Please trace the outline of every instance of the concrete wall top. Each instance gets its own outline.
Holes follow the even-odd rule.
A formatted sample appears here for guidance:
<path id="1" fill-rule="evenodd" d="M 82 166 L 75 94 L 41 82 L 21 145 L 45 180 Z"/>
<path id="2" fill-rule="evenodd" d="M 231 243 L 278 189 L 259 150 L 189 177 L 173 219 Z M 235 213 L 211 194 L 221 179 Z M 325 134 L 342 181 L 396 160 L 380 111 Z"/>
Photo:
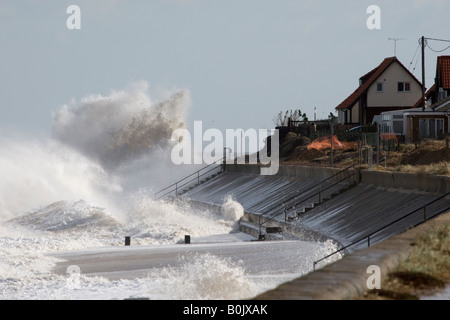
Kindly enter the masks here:
<path id="1" fill-rule="evenodd" d="M 260 166 L 255 164 L 226 164 L 226 170 L 232 172 L 240 172 L 259 175 L 260 173 Z"/>
<path id="2" fill-rule="evenodd" d="M 450 176 L 428 175 L 411 173 L 378 171 L 360 170 L 360 183 L 378 185 L 388 187 L 423 191 L 437 193 L 445 193 L 450 192 Z M 296 178 L 304 180 L 315 180 L 319 181 L 327 178 L 341 171 L 343 168 L 316 167 L 287 165 L 281 165 L 277 174 L 272 177 L 285 177 Z M 256 164 L 227 164 L 227 170 L 233 172 L 239 172 L 260 175 L 260 166 Z M 346 175 L 358 170 L 355 166 L 355 169 L 348 170 L 345 174 Z"/>
<path id="3" fill-rule="evenodd" d="M 439 193 L 445 193 L 450 192 L 450 177 L 446 176 L 439 176 L 410 173 L 392 172 L 386 172 L 362 170 L 361 173 L 361 182 L 367 184 L 373 184 L 396 188 L 416 190 Z"/>
<path id="4" fill-rule="evenodd" d="M 303 179 L 316 180 L 322 180 L 327 178 L 343 170 L 342 169 L 322 167 L 299 166 L 291 165 L 281 165 L 277 174 L 272 177 L 287 177 Z M 260 166 L 256 164 L 226 164 L 227 171 L 234 172 L 239 172 L 251 174 L 260 174 Z"/>

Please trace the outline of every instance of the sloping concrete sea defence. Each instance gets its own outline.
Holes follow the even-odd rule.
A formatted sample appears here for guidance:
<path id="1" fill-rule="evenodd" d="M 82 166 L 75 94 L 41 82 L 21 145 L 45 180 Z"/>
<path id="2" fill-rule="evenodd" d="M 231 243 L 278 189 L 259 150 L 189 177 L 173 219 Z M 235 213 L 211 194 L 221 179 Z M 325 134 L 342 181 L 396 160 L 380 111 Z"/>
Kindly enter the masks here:
<path id="1" fill-rule="evenodd" d="M 344 258 L 336 262 L 320 267 L 315 271 L 258 297 L 262 299 L 347 299 L 358 294 L 366 285 L 367 276 L 366 269 L 371 264 L 379 265 L 384 273 L 391 269 L 408 251 L 408 246 L 414 236 L 428 225 L 438 223 L 439 219 L 449 219 L 450 195 L 442 197 L 450 191 L 450 177 L 361 170 L 355 167 L 344 171 L 342 169 L 292 166 L 281 166 L 277 176 L 261 176 L 257 165 L 228 165 L 225 172 L 187 192 L 186 196 L 196 205 L 215 207 L 219 210 L 228 195 L 242 205 L 245 211 L 245 215 L 241 222 L 241 230 L 266 240 L 288 238 L 296 238 L 304 240 L 319 240 L 332 239 L 341 246 L 350 246 L 345 251 Z M 411 230 L 412 226 L 416 225 L 431 217 L 430 221 Z M 275 235 L 267 231 L 275 229 L 279 231 Z"/>

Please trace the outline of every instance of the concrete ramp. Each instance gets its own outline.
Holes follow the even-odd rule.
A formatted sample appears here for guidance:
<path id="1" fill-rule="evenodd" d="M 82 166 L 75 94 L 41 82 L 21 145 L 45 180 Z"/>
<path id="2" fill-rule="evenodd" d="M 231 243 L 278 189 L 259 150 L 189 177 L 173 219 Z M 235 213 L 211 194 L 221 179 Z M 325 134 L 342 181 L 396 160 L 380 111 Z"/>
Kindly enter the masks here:
<path id="1" fill-rule="evenodd" d="M 291 178 L 271 177 L 267 177 L 251 174 L 243 174 L 232 172 L 230 173 L 225 173 L 210 182 L 204 184 L 187 193 L 189 198 L 198 202 L 212 205 L 221 206 L 228 197 L 230 197 L 241 204 L 250 220 L 255 220 L 255 217 L 262 216 L 266 220 L 272 218 L 279 220 L 283 220 L 287 217 L 291 218 L 309 209 L 318 203 L 327 199 L 349 187 L 349 182 L 333 185 L 333 182 L 323 182 L 320 187 L 324 189 L 319 196 L 317 186 L 320 180 L 307 180 Z"/>
<path id="2" fill-rule="evenodd" d="M 404 189 L 396 189 L 370 184 L 359 184 L 325 203 L 300 216 L 294 223 L 313 230 L 334 239 L 345 246 L 366 236 L 411 213 L 409 217 L 395 223 L 391 226 L 375 234 L 371 238 L 361 241 L 360 246 L 365 246 L 381 241 L 406 230 L 421 222 L 426 218 L 434 216 L 450 206 L 450 195 L 423 209 L 422 207 L 440 197 L 440 194 Z"/>
<path id="3" fill-rule="evenodd" d="M 345 246 L 378 230 L 406 215 L 413 213 L 407 218 L 373 235 L 369 240 L 365 239 L 361 245 L 366 247 L 369 241 L 373 244 L 402 232 L 429 217 L 450 209 L 450 196 L 445 197 L 427 207 L 424 212 L 423 207 L 441 196 L 450 189 L 449 177 L 427 177 L 395 173 L 365 171 L 359 173 L 359 183 L 349 189 L 349 182 L 335 185 L 320 196 L 325 200 L 321 205 L 316 197 L 308 200 L 312 205 L 309 210 L 301 210 L 295 207 L 296 215 L 294 220 L 285 223 L 283 214 L 274 220 L 284 227 L 288 224 L 292 230 L 308 230 L 323 237 L 333 239 Z M 190 191 L 186 196 L 198 202 L 221 206 L 227 196 L 231 196 L 242 205 L 247 212 L 268 217 L 281 210 L 286 199 L 291 199 L 290 205 L 298 200 L 295 196 L 300 194 L 302 199 L 314 191 L 319 182 L 339 171 L 338 169 L 323 168 L 281 167 L 278 176 L 260 176 L 253 166 L 236 166 L 219 176 Z M 308 205 L 302 203 L 302 208 Z M 330 185 L 336 181 L 329 181 Z"/>
<path id="4" fill-rule="evenodd" d="M 312 180 L 308 181 L 292 178 L 270 178 L 253 174 L 246 174 L 234 172 L 226 172 L 219 177 L 196 188 L 188 193 L 187 196 L 197 201 L 222 205 L 226 197 L 230 196 L 242 205 L 246 211 L 258 213 L 262 213 L 272 208 L 280 205 L 283 200 L 306 191 L 319 182 Z"/>

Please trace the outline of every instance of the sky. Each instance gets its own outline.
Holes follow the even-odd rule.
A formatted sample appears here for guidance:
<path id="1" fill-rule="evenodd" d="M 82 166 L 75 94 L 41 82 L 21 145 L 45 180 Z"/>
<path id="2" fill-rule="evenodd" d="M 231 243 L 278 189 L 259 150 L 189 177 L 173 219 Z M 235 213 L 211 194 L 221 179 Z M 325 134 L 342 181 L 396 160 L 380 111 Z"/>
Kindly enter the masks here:
<path id="1" fill-rule="evenodd" d="M 148 82 L 149 96 L 157 98 L 167 91 L 190 90 L 192 102 L 185 125 L 190 129 L 195 121 L 202 121 L 203 129 L 216 128 L 220 130 L 241 128 L 274 129 L 274 119 L 280 111 L 299 109 L 313 120 L 316 107 L 316 119 L 326 119 L 336 106 L 356 89 L 360 77 L 380 64 L 384 58 L 394 56 L 394 43 L 397 44 L 397 58 L 421 80 L 420 50 L 416 52 L 420 36 L 439 39 L 450 39 L 450 2 L 446 0 L 233 0 L 98 0 L 94 1 L 28 0 L 0 0 L 0 129 L 50 134 L 53 113 L 64 105 L 92 94 L 109 95 L 112 90 L 121 90 L 138 81 Z M 430 87 L 434 79 L 437 55 L 450 54 L 450 49 L 439 53 L 433 51 L 445 49 L 449 43 L 430 41 L 426 51 L 426 86 Z M 66 10 L 71 4 L 80 7 L 80 29 L 69 29 L 66 23 L 70 16 Z M 371 4 L 380 7 L 379 29 L 369 29 L 366 22 L 374 16 L 366 11 Z M 394 42 L 388 38 L 403 39 Z"/>

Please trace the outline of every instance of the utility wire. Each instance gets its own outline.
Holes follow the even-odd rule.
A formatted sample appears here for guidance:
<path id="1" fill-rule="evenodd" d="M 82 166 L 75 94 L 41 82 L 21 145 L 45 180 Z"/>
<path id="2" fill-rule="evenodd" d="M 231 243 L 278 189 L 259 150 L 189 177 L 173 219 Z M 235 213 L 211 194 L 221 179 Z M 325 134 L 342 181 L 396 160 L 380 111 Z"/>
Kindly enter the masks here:
<path id="1" fill-rule="evenodd" d="M 430 46 L 427 41 L 426 46 L 432 51 L 438 53 L 442 52 L 450 48 L 450 45 L 448 46 L 444 49 L 440 50 L 436 50 L 430 47 Z"/>
<path id="2" fill-rule="evenodd" d="M 431 40 L 445 42 L 449 42 L 450 44 L 450 40 L 442 39 L 429 38 L 425 38 L 425 40 Z"/>
<path id="3" fill-rule="evenodd" d="M 444 49 L 442 50 L 436 50 L 430 47 L 428 40 L 438 41 L 441 42 L 445 42 L 450 43 L 450 40 L 443 39 L 429 38 L 423 37 L 425 43 L 424 46 L 426 46 L 431 50 L 434 52 L 439 53 L 444 51 L 450 48 L 450 45 Z M 420 38 L 419 41 L 419 45 L 422 45 L 422 38 Z"/>
<path id="4" fill-rule="evenodd" d="M 420 45 L 419 43 L 414 54 L 413 59 L 412 57 L 411 61 L 409 65 L 409 68 L 407 69 L 410 69 L 412 64 L 413 64 L 413 62 L 415 58 L 420 47 Z"/>
<path id="5" fill-rule="evenodd" d="M 419 55 L 416 60 L 416 62 L 413 69 L 412 73 L 414 74 L 416 68 L 419 60 Z"/>

